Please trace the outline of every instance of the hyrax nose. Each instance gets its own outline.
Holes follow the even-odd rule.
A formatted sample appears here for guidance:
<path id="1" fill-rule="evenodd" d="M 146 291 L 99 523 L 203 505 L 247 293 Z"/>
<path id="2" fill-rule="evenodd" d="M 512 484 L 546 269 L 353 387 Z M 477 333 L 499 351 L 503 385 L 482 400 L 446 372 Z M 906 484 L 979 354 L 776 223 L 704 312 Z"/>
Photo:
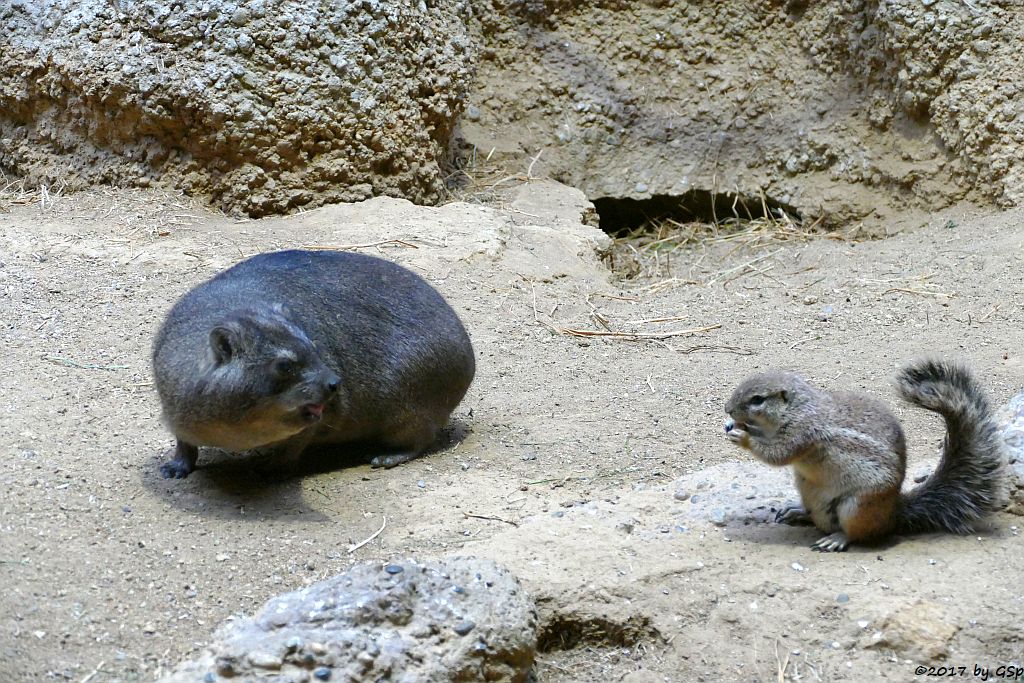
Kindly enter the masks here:
<path id="1" fill-rule="evenodd" d="M 724 428 L 726 433 L 731 432 L 735 427 L 735 422 L 732 418 L 725 420 Z"/>

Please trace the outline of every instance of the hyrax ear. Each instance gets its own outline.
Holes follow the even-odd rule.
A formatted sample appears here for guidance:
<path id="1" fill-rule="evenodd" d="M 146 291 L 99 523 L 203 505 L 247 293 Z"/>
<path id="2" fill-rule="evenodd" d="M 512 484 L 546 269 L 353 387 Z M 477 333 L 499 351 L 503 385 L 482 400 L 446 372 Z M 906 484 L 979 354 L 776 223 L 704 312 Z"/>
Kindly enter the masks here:
<path id="1" fill-rule="evenodd" d="M 217 365 L 222 365 L 229 362 L 240 352 L 242 343 L 242 331 L 238 323 L 227 323 L 214 327 L 211 331 L 209 337 L 210 347 Z"/>

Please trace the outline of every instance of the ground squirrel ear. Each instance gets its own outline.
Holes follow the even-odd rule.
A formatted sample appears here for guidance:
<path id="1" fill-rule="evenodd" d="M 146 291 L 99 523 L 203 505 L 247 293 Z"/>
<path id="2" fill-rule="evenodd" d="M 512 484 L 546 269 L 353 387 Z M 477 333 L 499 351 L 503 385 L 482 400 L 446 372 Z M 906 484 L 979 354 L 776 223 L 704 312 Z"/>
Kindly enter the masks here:
<path id="1" fill-rule="evenodd" d="M 231 361 L 238 349 L 240 340 L 238 331 L 234 325 L 221 325 L 212 329 L 209 336 L 210 346 L 217 365 L 222 365 Z"/>
<path id="2" fill-rule="evenodd" d="M 779 392 L 779 395 L 784 402 L 788 402 L 788 392 L 784 390 L 783 390 Z"/>

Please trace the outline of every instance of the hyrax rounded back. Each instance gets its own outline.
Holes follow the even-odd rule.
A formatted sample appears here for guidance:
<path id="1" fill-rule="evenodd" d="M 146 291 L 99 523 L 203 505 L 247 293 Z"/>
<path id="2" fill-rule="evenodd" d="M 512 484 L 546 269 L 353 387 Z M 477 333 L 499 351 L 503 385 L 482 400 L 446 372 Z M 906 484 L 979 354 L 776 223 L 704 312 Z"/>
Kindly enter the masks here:
<path id="1" fill-rule="evenodd" d="M 382 259 L 356 253 L 292 250 L 258 255 L 241 262 L 188 292 L 173 306 L 156 337 L 153 349 L 154 376 L 166 423 L 177 439 L 175 458 L 161 467 L 164 477 L 184 478 L 194 470 L 200 445 L 238 451 L 271 445 L 295 456 L 312 444 L 360 441 L 374 444 L 373 466 L 391 467 L 419 456 L 436 438 L 469 387 L 475 373 L 474 350 L 456 313 L 433 287 L 408 269 Z"/>

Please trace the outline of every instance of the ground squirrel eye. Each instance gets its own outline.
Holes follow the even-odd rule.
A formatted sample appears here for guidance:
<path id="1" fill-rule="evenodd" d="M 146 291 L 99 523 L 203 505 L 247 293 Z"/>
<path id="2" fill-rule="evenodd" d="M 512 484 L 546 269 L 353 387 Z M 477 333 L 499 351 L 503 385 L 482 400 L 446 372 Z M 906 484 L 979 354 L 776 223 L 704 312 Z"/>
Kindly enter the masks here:
<path id="1" fill-rule="evenodd" d="M 749 405 L 756 407 L 762 405 L 765 401 L 765 397 L 760 395 L 754 395 L 749 401 Z"/>

